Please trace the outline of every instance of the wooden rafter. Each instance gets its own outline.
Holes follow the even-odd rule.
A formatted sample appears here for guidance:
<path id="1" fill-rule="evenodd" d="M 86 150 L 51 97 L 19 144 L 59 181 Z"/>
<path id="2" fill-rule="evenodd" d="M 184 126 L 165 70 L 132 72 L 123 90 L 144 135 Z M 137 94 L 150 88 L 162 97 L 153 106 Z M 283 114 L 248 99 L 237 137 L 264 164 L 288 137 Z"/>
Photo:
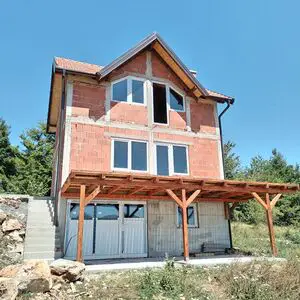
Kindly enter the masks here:
<path id="1" fill-rule="evenodd" d="M 137 187 L 135 188 L 131 191 L 127 194 L 129 195 L 132 195 L 138 192 L 143 190 L 145 188 L 143 187 Z"/>

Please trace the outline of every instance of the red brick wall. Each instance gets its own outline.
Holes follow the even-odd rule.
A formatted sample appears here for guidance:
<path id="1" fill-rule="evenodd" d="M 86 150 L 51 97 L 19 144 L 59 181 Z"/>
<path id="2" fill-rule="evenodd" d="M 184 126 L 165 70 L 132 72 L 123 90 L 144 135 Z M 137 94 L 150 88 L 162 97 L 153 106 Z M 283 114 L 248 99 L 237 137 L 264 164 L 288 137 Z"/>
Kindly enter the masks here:
<path id="1" fill-rule="evenodd" d="M 220 178 L 220 170 L 218 150 L 218 144 L 216 140 L 207 139 L 184 136 L 162 133 L 154 133 L 154 139 L 163 140 L 167 140 L 171 143 L 176 141 L 188 145 L 189 163 L 189 171 L 191 176 L 196 176 L 206 178 Z"/>
<path id="2" fill-rule="evenodd" d="M 106 99 L 105 91 L 105 87 L 82 83 L 78 82 L 74 82 L 73 87 L 73 91 L 72 116 L 87 116 L 93 119 L 99 119 L 105 116 L 105 97 Z"/>
<path id="3" fill-rule="evenodd" d="M 216 133 L 216 128 L 214 110 L 214 106 L 213 104 L 209 104 L 197 103 L 193 101 L 190 105 L 191 115 L 191 129 L 193 132 L 197 132 Z"/>
<path id="4" fill-rule="evenodd" d="M 72 124 L 71 152 L 70 165 L 70 170 L 83 170 L 104 171 L 108 171 L 110 168 L 110 142 L 108 138 L 104 136 L 104 128 L 99 126 L 81 124 Z"/>
<path id="5" fill-rule="evenodd" d="M 111 171 L 110 166 L 111 141 L 110 134 L 118 136 L 138 137 L 148 141 L 148 132 L 129 129 L 112 128 L 95 125 L 76 123 L 72 123 L 70 170 L 78 170 Z M 189 144 L 189 155 L 190 175 L 211 178 L 219 178 L 220 174 L 219 169 L 219 163 L 218 146 L 217 141 L 208 139 L 202 139 L 194 137 L 161 133 L 154 133 L 154 139 L 168 140 L 171 143 L 175 141 L 181 141 Z M 72 116 L 85 116 L 95 120 L 104 119 L 105 111 L 105 100 L 106 94 L 105 87 L 77 82 L 74 82 Z M 148 121 L 147 106 L 136 105 L 120 102 L 111 102 L 110 113 L 110 120 L 118 122 L 143 125 L 147 127 Z M 212 104 L 197 103 L 193 100 L 190 106 L 191 114 L 191 128 L 193 132 L 197 132 L 216 133 L 215 123 L 214 108 Z M 184 90 L 182 82 L 175 74 L 158 56 L 155 52 L 152 52 L 152 68 L 153 76 L 171 81 L 176 86 L 181 90 Z M 131 72 L 142 74 L 146 74 L 146 54 L 145 51 L 112 73 L 110 77 L 111 81 L 119 77 L 130 75 Z M 186 131 L 187 127 L 186 112 L 182 113 L 171 111 L 169 113 L 169 128 Z"/>
<path id="6" fill-rule="evenodd" d="M 111 171 L 110 160 L 111 162 L 111 139 L 110 135 L 117 136 L 128 136 L 129 138 L 136 137 L 148 141 L 148 132 L 141 130 L 136 130 L 116 128 L 102 127 L 95 125 L 90 125 L 77 123 L 72 125 L 71 153 L 70 166 L 71 170 Z M 179 141 L 188 145 L 189 153 L 189 161 L 190 175 L 208 178 L 218 178 L 220 174 L 219 164 L 218 147 L 217 141 L 208 139 L 203 139 L 185 136 L 182 136 L 163 133 L 154 133 L 154 140 L 167 140 L 171 143 L 175 141 Z"/>
<path id="7" fill-rule="evenodd" d="M 127 123 L 131 123 L 143 125 L 147 125 L 148 123 L 148 115 L 147 108 L 146 106 L 130 104 L 122 102 L 111 102 L 110 117 L 111 121 L 123 122 Z"/>
<path id="8" fill-rule="evenodd" d="M 145 74 L 146 72 L 146 52 L 143 52 L 133 58 L 123 65 L 115 70 L 110 74 L 110 77 L 113 79 L 122 75 L 126 76 L 129 73 Z"/>
<path id="9" fill-rule="evenodd" d="M 72 125 L 71 151 L 70 164 L 70 170 L 82 170 L 105 171 L 111 171 L 110 160 L 111 162 L 111 138 L 109 134 L 124 136 L 122 135 L 135 136 L 147 140 L 149 134 L 145 131 L 134 130 L 106 127 L 102 127 L 95 125 L 90 125 L 77 123 Z"/>

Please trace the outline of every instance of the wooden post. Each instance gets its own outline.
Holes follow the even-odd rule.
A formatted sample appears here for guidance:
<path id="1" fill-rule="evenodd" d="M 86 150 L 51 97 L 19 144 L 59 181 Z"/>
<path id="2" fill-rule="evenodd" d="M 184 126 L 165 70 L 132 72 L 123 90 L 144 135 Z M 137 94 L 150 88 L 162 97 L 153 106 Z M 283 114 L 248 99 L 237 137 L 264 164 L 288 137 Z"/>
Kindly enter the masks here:
<path id="1" fill-rule="evenodd" d="M 273 255 L 273 256 L 277 256 L 278 254 L 277 248 L 276 246 L 274 229 L 273 225 L 272 212 L 272 207 L 270 201 L 269 193 L 266 193 L 266 206 L 267 204 L 266 213 L 267 221 L 269 232 L 270 242 Z"/>
<path id="2" fill-rule="evenodd" d="M 183 242 L 183 246 L 184 260 L 187 261 L 189 260 L 189 251 L 188 232 L 188 226 L 187 209 L 186 190 L 184 189 L 182 189 L 182 224 Z"/>
<path id="3" fill-rule="evenodd" d="M 77 255 L 76 260 L 80 262 L 84 261 L 83 260 L 82 248 L 83 244 L 83 234 L 84 218 L 85 198 L 85 193 L 86 187 L 85 185 L 81 185 L 80 188 L 80 199 L 79 216 L 78 225 L 77 244 Z"/>

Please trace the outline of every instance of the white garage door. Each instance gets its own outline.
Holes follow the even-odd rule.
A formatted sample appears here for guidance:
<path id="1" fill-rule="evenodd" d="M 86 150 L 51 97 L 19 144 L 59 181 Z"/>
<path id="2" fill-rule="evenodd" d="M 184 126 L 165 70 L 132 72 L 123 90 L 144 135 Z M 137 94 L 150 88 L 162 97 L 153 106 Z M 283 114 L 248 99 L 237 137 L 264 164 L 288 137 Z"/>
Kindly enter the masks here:
<path id="1" fill-rule="evenodd" d="M 117 202 L 119 203 L 104 203 L 102 204 L 96 203 L 88 205 L 85 209 L 84 231 L 83 242 L 83 253 L 84 259 L 120 258 L 133 257 L 147 257 L 146 232 L 145 204 L 140 204 Z M 76 258 L 79 204 L 71 203 L 68 215 L 68 221 L 65 245 L 66 253 L 67 258 Z"/>

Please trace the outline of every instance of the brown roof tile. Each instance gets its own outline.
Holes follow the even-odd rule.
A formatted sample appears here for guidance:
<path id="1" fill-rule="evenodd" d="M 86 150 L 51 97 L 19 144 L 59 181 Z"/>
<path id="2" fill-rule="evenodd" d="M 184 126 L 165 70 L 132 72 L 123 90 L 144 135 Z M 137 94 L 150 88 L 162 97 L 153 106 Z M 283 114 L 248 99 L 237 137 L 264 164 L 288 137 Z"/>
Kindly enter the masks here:
<path id="1" fill-rule="evenodd" d="M 81 62 L 65 58 L 59 57 L 54 57 L 55 65 L 58 68 L 74 71 L 79 72 L 90 74 L 94 74 L 93 75 L 100 71 L 103 67 L 98 65 Z"/>
<path id="2" fill-rule="evenodd" d="M 232 99 L 232 97 L 227 96 L 223 94 L 210 90 L 206 88 L 207 93 L 208 91 L 209 96 L 214 97 L 228 99 Z"/>

